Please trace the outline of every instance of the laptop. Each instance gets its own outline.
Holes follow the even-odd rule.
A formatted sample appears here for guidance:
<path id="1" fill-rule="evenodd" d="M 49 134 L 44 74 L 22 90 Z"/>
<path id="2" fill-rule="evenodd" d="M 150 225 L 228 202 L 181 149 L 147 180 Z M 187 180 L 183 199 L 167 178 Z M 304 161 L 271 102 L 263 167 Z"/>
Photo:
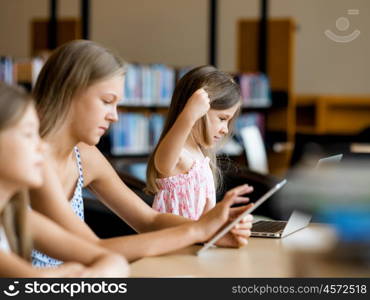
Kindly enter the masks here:
<path id="1" fill-rule="evenodd" d="M 288 221 L 266 221 L 264 220 L 256 221 L 253 223 L 251 235 L 253 237 L 279 238 L 281 238 L 295 232 L 308 226 L 312 216 L 298 211 L 293 211 Z M 344 155 L 341 154 L 335 155 L 320 159 L 317 164 L 315 168 L 317 170 L 326 167 L 332 166 L 339 163 Z"/>
<path id="2" fill-rule="evenodd" d="M 305 214 L 301 212 L 297 211 L 293 211 L 288 221 L 266 221 L 262 220 L 254 222 L 252 228 L 251 237 L 256 237 L 281 238 L 293 233 L 308 226 L 311 219 L 311 215 Z"/>

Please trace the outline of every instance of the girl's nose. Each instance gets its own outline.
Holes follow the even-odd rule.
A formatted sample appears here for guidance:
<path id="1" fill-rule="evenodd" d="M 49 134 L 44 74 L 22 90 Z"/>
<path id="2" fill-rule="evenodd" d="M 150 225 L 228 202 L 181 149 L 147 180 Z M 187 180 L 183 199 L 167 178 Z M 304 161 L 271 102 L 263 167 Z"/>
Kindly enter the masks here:
<path id="1" fill-rule="evenodd" d="M 46 154 L 44 153 L 48 152 L 49 148 L 49 144 L 44 141 L 41 138 L 40 140 L 38 149 L 42 154 Z"/>
<path id="2" fill-rule="evenodd" d="M 118 113 L 116 108 L 115 108 L 110 112 L 108 113 L 107 118 L 109 121 L 113 123 L 113 122 L 117 122 L 118 120 Z"/>
<path id="3" fill-rule="evenodd" d="M 223 126 L 221 129 L 221 133 L 225 135 L 228 133 L 228 126 L 226 125 L 227 126 Z"/>

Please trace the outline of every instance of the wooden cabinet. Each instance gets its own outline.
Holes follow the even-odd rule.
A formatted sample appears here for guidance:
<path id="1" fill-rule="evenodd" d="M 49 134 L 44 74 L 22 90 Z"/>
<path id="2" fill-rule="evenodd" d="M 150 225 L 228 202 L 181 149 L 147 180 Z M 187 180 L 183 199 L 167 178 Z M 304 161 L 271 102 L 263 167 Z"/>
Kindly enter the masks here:
<path id="1" fill-rule="evenodd" d="M 300 95 L 296 97 L 297 133 L 320 135 L 356 135 L 364 129 L 370 126 L 370 96 L 320 95 Z"/>
<path id="2" fill-rule="evenodd" d="M 31 56 L 38 55 L 48 49 L 48 33 L 49 19 L 33 19 L 31 26 Z M 81 23 L 79 19 L 73 18 L 62 18 L 57 21 L 57 47 L 69 41 L 82 38 L 82 34 Z"/>
<path id="3" fill-rule="evenodd" d="M 272 105 L 266 114 L 267 119 L 266 124 L 267 134 L 267 141 L 270 135 L 270 143 L 283 142 L 286 146 L 279 152 L 273 151 L 269 151 L 269 163 L 270 171 L 274 174 L 282 175 L 289 165 L 290 157 L 295 135 L 295 99 L 293 93 L 293 80 L 295 41 L 295 30 L 296 26 L 294 20 L 290 18 L 277 18 L 268 20 L 267 51 L 267 74 L 269 78 L 271 87 Z M 258 44 L 259 20 L 255 19 L 241 19 L 238 23 L 238 50 L 237 63 L 239 72 L 258 72 Z"/>

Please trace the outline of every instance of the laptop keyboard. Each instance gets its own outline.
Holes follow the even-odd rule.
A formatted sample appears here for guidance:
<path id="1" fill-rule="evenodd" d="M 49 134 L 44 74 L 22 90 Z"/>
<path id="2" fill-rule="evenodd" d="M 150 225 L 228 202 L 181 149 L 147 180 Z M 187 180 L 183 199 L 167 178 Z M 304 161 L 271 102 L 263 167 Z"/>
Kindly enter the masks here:
<path id="1" fill-rule="evenodd" d="M 267 232 L 276 233 L 283 230 L 286 225 L 287 222 L 285 221 L 259 221 L 255 223 L 254 223 L 252 228 L 252 232 Z"/>

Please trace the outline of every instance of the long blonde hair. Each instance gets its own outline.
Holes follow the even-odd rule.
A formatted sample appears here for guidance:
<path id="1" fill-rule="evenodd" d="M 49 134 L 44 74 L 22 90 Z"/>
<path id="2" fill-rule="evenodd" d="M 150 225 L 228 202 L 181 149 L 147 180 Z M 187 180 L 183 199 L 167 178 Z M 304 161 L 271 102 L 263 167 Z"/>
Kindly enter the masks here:
<path id="1" fill-rule="evenodd" d="M 32 247 L 31 237 L 27 225 L 27 211 L 29 203 L 28 191 L 22 190 L 17 193 L 8 201 L 0 215 L 0 222 L 4 227 L 11 250 L 27 260 L 30 260 L 30 255 Z M 31 97 L 21 89 L 17 87 L 9 86 L 0 82 L 0 132 L 18 122 L 25 112 L 27 108 L 32 102 Z"/>
<path id="2" fill-rule="evenodd" d="M 228 109 L 241 102 L 240 88 L 230 75 L 217 69 L 212 66 L 201 66 L 192 70 L 183 76 L 177 84 L 173 94 L 167 117 L 160 137 L 158 143 L 150 157 L 148 163 L 146 176 L 147 178 L 147 185 L 145 191 L 150 194 L 154 194 L 158 192 L 158 187 L 155 179 L 159 177 L 159 172 L 155 169 L 154 159 L 158 146 L 175 122 L 179 115 L 182 111 L 191 95 L 199 88 L 204 88 L 209 95 L 211 101 L 210 103 L 211 109 L 218 110 Z M 214 178 L 216 191 L 222 187 L 222 179 L 219 168 L 217 166 L 216 149 L 208 147 L 211 143 L 211 138 L 209 134 L 208 123 L 208 119 L 206 115 L 198 120 L 194 126 L 191 134 L 196 142 L 200 147 L 204 155 L 210 157 L 210 164 Z M 232 130 L 236 118 L 239 112 L 239 108 L 229 123 L 229 131 L 228 136 L 232 134 Z"/>
<path id="3" fill-rule="evenodd" d="M 40 136 L 44 137 L 52 131 L 58 128 L 64 121 L 69 111 L 73 97 L 76 93 L 85 89 L 97 82 L 111 77 L 117 75 L 124 75 L 125 69 L 125 62 L 117 55 L 108 49 L 94 42 L 86 40 L 76 40 L 65 44 L 56 49 L 49 58 L 43 67 L 39 75 L 33 92 L 33 96 L 36 102 L 36 106 L 40 119 Z"/>

